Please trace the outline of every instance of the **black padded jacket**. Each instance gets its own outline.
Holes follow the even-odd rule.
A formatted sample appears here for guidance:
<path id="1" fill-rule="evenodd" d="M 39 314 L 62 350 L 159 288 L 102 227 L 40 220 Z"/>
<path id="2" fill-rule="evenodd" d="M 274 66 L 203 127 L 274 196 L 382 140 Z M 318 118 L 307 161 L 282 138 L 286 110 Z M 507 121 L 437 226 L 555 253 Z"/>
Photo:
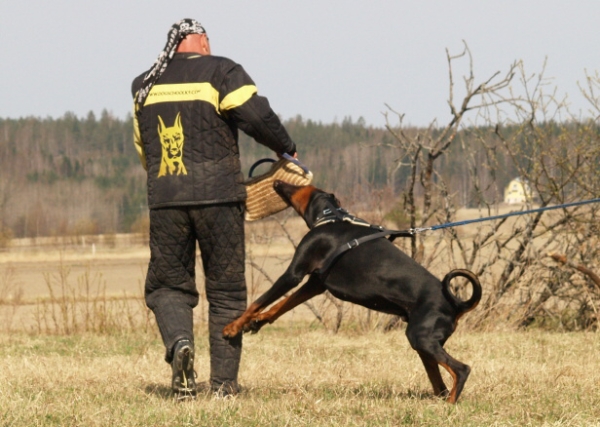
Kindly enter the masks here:
<path id="1" fill-rule="evenodd" d="M 244 201 L 246 196 L 239 158 L 238 128 L 276 153 L 295 153 L 296 147 L 266 98 L 258 95 L 255 84 L 241 66 L 226 58 L 211 55 L 205 56 L 187 53 L 177 53 L 169 64 L 164 73 L 152 88 L 142 108 L 134 110 L 134 141 L 143 166 L 147 170 L 148 202 L 150 208 L 234 202 Z M 132 82 L 133 97 L 141 87 L 144 73 Z"/>

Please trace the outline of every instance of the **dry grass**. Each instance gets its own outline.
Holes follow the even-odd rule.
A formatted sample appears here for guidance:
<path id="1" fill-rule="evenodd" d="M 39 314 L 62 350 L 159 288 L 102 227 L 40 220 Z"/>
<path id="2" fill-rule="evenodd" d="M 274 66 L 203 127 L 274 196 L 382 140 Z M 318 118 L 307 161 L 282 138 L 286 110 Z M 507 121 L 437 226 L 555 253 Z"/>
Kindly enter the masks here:
<path id="1" fill-rule="evenodd" d="M 170 425 L 227 426 L 513 426 L 577 426 L 600 425 L 600 341 L 594 333 L 457 333 L 446 346 L 451 353 L 472 366 L 473 371 L 458 405 L 454 406 L 432 397 L 424 369 L 401 332 L 360 334 L 345 329 L 335 336 L 300 323 L 291 326 L 266 328 L 257 335 L 246 336 L 240 379 L 244 392 L 232 400 L 219 400 L 204 391 L 195 402 L 177 404 L 171 400 L 169 391 L 170 367 L 162 361 L 163 349 L 155 334 L 99 335 L 86 334 L 67 337 L 0 334 L 0 426 L 165 426 Z M 200 382 L 208 379 L 207 337 L 201 334 L 197 339 L 197 371 Z"/>
<path id="2" fill-rule="evenodd" d="M 384 334 L 380 327 L 387 318 L 346 303 L 343 307 L 344 320 L 340 332 L 333 336 L 303 305 L 258 334 L 245 337 L 240 379 L 243 394 L 231 400 L 218 400 L 205 390 L 195 402 L 176 404 L 170 397 L 170 367 L 163 362 L 164 351 L 155 325 L 140 296 L 148 255 L 146 246 L 130 245 L 126 248 L 79 244 L 78 249 L 42 250 L 38 253 L 14 247 L 0 258 L 0 426 L 254 426 L 526 426 L 600 426 L 600 342 L 598 333 L 513 332 L 511 324 L 500 322 L 472 330 L 478 322 L 478 311 L 468 314 L 446 346 L 451 354 L 474 368 L 458 405 L 454 406 L 434 398 L 423 367 L 400 329 Z M 255 224 L 249 235 L 249 257 L 274 279 L 283 271 L 293 250 L 286 237 L 274 237 L 271 223 Z M 197 372 L 200 381 L 207 381 L 209 374 L 205 299 L 194 312 L 197 337 Z M 254 298 L 269 285 L 261 273 L 248 269 L 249 299 Z M 304 230 L 295 223 L 297 232 L 296 240 Z M 315 299 L 315 306 L 331 302 Z M 203 293 L 202 278 L 198 277 L 199 289 Z"/>

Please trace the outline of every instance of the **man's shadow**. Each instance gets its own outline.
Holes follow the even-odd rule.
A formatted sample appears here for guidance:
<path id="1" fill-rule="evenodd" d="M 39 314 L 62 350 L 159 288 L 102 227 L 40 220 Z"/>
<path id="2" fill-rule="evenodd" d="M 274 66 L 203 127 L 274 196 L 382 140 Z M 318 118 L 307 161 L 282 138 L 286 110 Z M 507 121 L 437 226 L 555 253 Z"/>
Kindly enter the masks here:
<path id="1" fill-rule="evenodd" d="M 145 393 L 150 396 L 155 396 L 159 398 L 166 399 L 173 399 L 173 393 L 170 387 L 165 384 L 153 383 L 148 383 L 144 388 Z"/>
<path id="2" fill-rule="evenodd" d="M 172 389 L 168 384 L 162 383 L 147 383 L 144 389 L 145 393 L 149 396 L 154 396 L 161 399 L 168 400 L 173 400 L 173 393 Z M 209 394 L 211 393 L 207 382 L 197 383 L 197 392 L 199 396 L 203 394 Z"/>

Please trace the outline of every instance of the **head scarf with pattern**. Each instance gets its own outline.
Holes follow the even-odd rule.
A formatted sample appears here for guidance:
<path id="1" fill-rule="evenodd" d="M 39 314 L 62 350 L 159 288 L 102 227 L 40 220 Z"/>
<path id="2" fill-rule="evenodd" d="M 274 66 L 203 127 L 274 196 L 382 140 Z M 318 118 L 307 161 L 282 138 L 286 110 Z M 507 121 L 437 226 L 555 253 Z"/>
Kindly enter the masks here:
<path id="1" fill-rule="evenodd" d="M 167 43 L 151 68 L 144 77 L 141 89 L 137 92 L 136 102 L 138 109 L 141 109 L 152 87 L 164 72 L 175 53 L 177 47 L 181 39 L 185 38 L 188 34 L 205 34 L 206 32 L 203 26 L 197 21 L 193 19 L 183 19 L 173 24 L 168 34 Z"/>

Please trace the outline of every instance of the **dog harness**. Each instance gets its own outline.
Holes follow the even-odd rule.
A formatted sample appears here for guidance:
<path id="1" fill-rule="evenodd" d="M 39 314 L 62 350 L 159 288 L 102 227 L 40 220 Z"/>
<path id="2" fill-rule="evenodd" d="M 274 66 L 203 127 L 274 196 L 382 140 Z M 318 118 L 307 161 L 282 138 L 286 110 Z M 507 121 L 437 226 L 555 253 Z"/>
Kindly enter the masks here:
<path id="1" fill-rule="evenodd" d="M 323 210 L 321 215 L 317 217 L 317 219 L 313 227 L 315 227 L 329 223 L 334 222 L 344 221 L 356 225 L 371 227 L 376 228 L 382 228 L 379 226 L 372 225 L 366 221 L 350 214 L 344 209 L 340 207 L 336 208 L 332 206 L 331 208 L 327 208 Z"/>
<path id="2" fill-rule="evenodd" d="M 349 213 L 344 209 L 340 207 L 336 207 L 330 200 L 326 200 L 329 207 L 325 208 L 317 218 L 312 228 L 334 222 L 348 222 L 355 225 L 369 227 L 377 230 L 376 233 L 364 236 L 353 240 L 341 246 L 328 258 L 324 262 L 321 268 L 315 270 L 313 273 L 318 274 L 324 281 L 333 263 L 342 255 L 346 252 L 366 242 L 380 238 L 386 237 L 392 242 L 398 237 L 411 237 L 415 234 L 413 230 L 406 231 L 390 230 L 378 225 L 374 225 Z"/>

